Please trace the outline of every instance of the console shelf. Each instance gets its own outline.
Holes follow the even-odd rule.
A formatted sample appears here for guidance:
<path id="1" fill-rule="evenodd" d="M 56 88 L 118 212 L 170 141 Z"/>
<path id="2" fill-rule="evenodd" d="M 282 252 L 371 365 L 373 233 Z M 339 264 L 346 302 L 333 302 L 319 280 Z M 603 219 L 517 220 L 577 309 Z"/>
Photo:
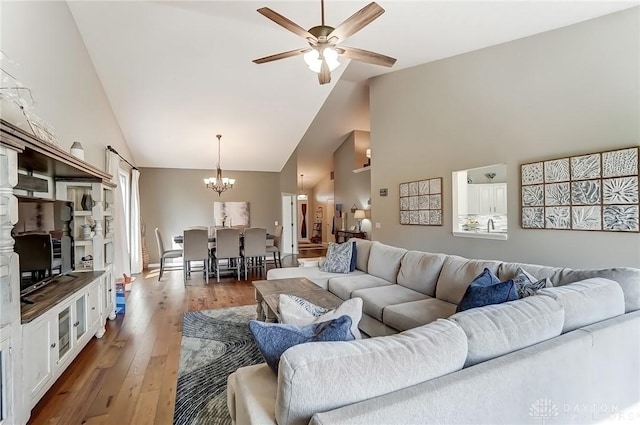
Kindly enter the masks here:
<path id="1" fill-rule="evenodd" d="M 34 304 L 22 303 L 21 312 L 21 318 L 22 324 L 28 323 L 35 319 L 46 312 L 60 302 L 74 293 L 78 291 L 102 276 L 106 272 L 102 271 L 93 271 L 89 272 L 76 272 L 54 277 L 51 283 L 36 291 L 24 297 Z"/>

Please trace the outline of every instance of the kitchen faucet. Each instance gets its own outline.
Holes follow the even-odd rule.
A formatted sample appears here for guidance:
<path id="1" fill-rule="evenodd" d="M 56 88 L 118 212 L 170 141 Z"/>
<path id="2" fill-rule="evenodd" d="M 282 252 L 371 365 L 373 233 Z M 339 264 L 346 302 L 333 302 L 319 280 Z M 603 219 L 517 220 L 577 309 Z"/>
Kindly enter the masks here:
<path id="1" fill-rule="evenodd" d="M 487 223 L 487 233 L 490 233 L 490 229 L 495 230 L 495 225 L 493 219 L 489 219 Z"/>

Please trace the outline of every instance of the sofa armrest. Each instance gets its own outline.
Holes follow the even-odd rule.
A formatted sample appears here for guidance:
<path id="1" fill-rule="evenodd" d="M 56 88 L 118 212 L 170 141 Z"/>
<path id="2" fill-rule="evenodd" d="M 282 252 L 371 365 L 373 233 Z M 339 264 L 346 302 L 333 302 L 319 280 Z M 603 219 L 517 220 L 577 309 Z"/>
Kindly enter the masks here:
<path id="1" fill-rule="evenodd" d="M 278 393 L 276 401 L 276 417 L 278 425 L 306 425 L 314 413 L 326 411 L 381 395 L 458 370 L 463 366 L 467 353 L 467 340 L 462 328 L 447 319 L 438 321 L 396 335 L 345 342 L 319 342 L 297 345 L 287 350 L 280 359 L 278 378 Z"/>
<path id="2" fill-rule="evenodd" d="M 260 425 L 276 425 L 275 416 L 275 408 L 277 388 L 277 377 L 274 373 L 266 364 L 260 364 L 240 368 L 228 377 L 227 386 L 227 405 L 233 424 L 249 425 L 253 424 Z"/>

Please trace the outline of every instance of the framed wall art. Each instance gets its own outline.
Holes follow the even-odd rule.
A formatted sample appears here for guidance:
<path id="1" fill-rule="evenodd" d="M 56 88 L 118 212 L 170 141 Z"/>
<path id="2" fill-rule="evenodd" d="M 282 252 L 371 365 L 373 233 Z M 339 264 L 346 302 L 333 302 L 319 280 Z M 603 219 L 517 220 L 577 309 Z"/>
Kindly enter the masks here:
<path id="1" fill-rule="evenodd" d="M 400 203 L 399 207 L 400 213 L 400 224 L 405 225 L 442 226 L 442 177 L 439 177 L 404 183 L 400 183 Z"/>
<path id="2" fill-rule="evenodd" d="M 640 201 L 638 181 L 639 177 L 639 147 L 622 149 L 522 164 L 521 169 L 521 226 L 526 229 L 555 229 L 624 232 L 640 232 L 639 217 Z"/>
<path id="3" fill-rule="evenodd" d="M 214 201 L 214 222 L 215 226 L 231 227 L 236 226 L 242 226 L 247 227 L 250 225 L 249 202 L 240 202 Z"/>

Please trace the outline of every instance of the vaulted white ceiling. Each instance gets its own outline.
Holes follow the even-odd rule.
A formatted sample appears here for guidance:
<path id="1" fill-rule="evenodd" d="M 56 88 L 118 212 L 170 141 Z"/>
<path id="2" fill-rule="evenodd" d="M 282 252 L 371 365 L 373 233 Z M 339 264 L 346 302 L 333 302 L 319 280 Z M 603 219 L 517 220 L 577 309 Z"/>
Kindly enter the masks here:
<path id="1" fill-rule="evenodd" d="M 331 154 L 351 129 L 369 130 L 366 80 L 371 77 L 554 29 L 634 6 L 639 2 L 515 1 L 487 2 L 377 0 L 387 12 L 344 44 L 389 55 L 399 59 L 392 69 L 341 60 L 343 64 L 332 73 L 332 84 L 320 86 L 314 73 L 308 70 L 300 56 L 257 66 L 251 59 L 306 46 L 303 40 L 255 12 L 266 5 L 307 29 L 320 23 L 320 1 L 69 1 L 70 8 L 137 165 L 143 167 L 214 169 L 217 159 L 216 133 L 222 134 L 222 169 L 230 170 L 279 171 L 299 144 L 299 169 L 308 168 L 304 185 L 313 185 L 330 162 Z M 325 4 L 327 24 L 335 26 L 365 5 L 367 1 L 329 1 Z"/>

